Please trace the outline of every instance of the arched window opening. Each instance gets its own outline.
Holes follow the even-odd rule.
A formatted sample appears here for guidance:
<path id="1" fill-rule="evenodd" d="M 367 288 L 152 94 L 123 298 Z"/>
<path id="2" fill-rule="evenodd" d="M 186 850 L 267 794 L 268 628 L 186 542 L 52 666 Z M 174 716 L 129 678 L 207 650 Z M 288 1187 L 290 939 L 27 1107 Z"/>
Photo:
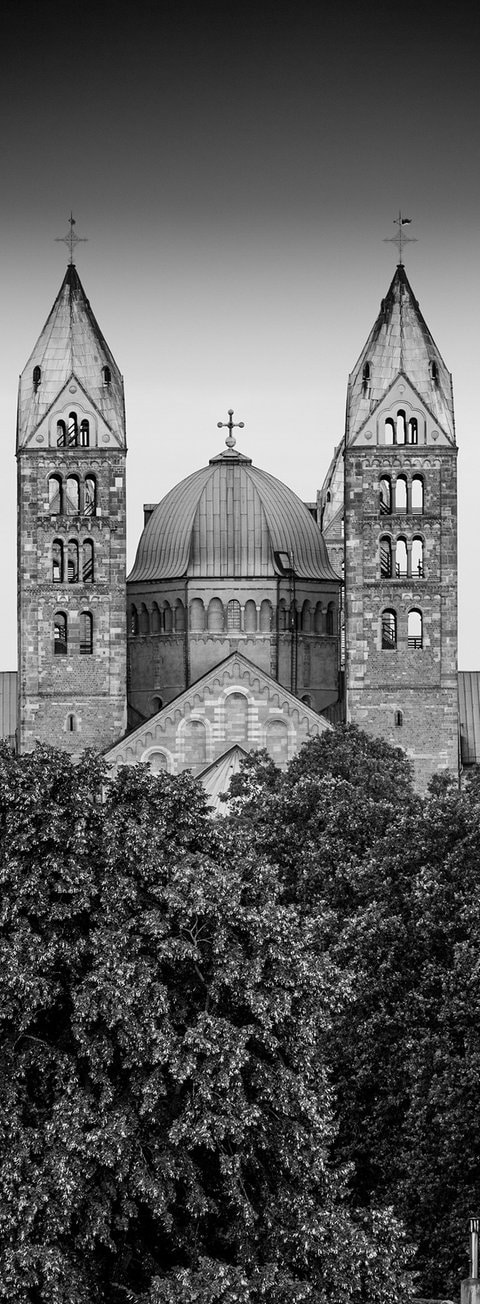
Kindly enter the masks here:
<path id="1" fill-rule="evenodd" d="M 396 512 L 407 512 L 407 483 L 405 477 L 399 476 L 396 482 L 395 489 L 395 506 Z"/>
<path id="2" fill-rule="evenodd" d="M 382 578 L 390 578 L 392 575 L 392 547 L 390 537 L 383 536 L 380 540 L 380 573 Z"/>
<path id="3" fill-rule="evenodd" d="M 413 417 L 409 419 L 408 428 L 408 442 L 413 445 L 418 445 L 418 423 L 417 418 Z"/>
<path id="4" fill-rule="evenodd" d="M 77 719 L 75 713 L 70 713 L 67 715 L 66 726 L 66 732 L 72 733 L 77 731 Z"/>
<path id="5" fill-rule="evenodd" d="M 285 600 L 281 599 L 279 606 L 279 632 L 285 632 L 289 629 L 288 618 L 288 612 Z"/>
<path id="6" fill-rule="evenodd" d="M 284 765 L 288 759 L 288 729 L 285 721 L 279 719 L 268 721 L 266 728 L 266 747 L 269 754 L 273 761 L 279 766 Z"/>
<path id="7" fill-rule="evenodd" d="M 176 633 L 184 633 L 185 629 L 185 610 L 183 602 L 179 599 L 178 599 L 175 606 L 175 616 L 174 625 Z"/>
<path id="8" fill-rule="evenodd" d="M 68 476 L 66 483 L 66 509 L 68 515 L 78 515 L 80 507 L 80 499 L 79 482 L 77 476 Z"/>
<path id="9" fill-rule="evenodd" d="M 161 710 L 163 705 L 163 701 L 161 697 L 157 694 L 152 697 L 152 708 L 153 714 L 158 714 Z"/>
<path id="10" fill-rule="evenodd" d="M 82 579 L 83 583 L 91 583 L 94 579 L 94 546 L 92 540 L 85 540 L 82 546 Z"/>
<path id="11" fill-rule="evenodd" d="M 111 371 L 108 365 L 104 365 L 102 369 L 102 377 L 104 386 L 109 386 L 111 383 Z"/>
<path id="12" fill-rule="evenodd" d="M 411 563 L 412 567 L 412 577 L 424 578 L 424 547 L 422 538 L 415 537 L 412 541 Z"/>
<path id="13" fill-rule="evenodd" d="M 34 393 L 38 393 L 37 392 L 41 383 L 41 370 L 40 366 L 36 365 L 33 370 L 33 383 Z"/>
<path id="14" fill-rule="evenodd" d="M 401 409 L 397 411 L 396 426 L 396 443 L 402 445 L 406 443 L 407 434 L 406 415 L 405 410 Z"/>
<path id="15" fill-rule="evenodd" d="M 250 599 L 245 603 L 244 620 L 245 633 L 250 634 L 255 634 L 257 627 L 257 611 L 255 602 Z"/>
<path id="16" fill-rule="evenodd" d="M 205 629 L 205 608 L 202 600 L 198 598 L 193 598 L 190 604 L 190 626 L 192 633 L 202 633 Z"/>
<path id="17" fill-rule="evenodd" d="M 78 421 L 77 414 L 73 411 L 69 413 L 68 420 L 68 446 L 72 447 L 76 447 L 78 443 Z"/>
<path id="18" fill-rule="evenodd" d="M 395 558 L 395 575 L 397 579 L 406 577 L 408 573 L 408 554 L 406 540 L 403 538 L 399 538 L 396 543 Z"/>
<path id="19" fill-rule="evenodd" d="M 223 633 L 224 629 L 224 612 L 223 605 L 220 599 L 216 598 L 212 598 L 208 607 L 207 617 L 208 631 L 215 634 Z"/>
<path id="20" fill-rule="evenodd" d="M 386 477 L 381 477 L 379 486 L 380 492 L 379 502 L 380 510 L 380 514 L 391 514 L 392 504 L 391 484 L 390 479 Z"/>
<path id="21" fill-rule="evenodd" d="M 306 599 L 303 604 L 301 616 L 301 628 L 303 633 L 310 634 L 312 629 L 312 614 L 310 602 Z"/>
<path id="22" fill-rule="evenodd" d="M 412 480 L 411 491 L 411 507 L 412 513 L 422 514 L 424 509 L 424 488 L 423 479 L 418 476 L 414 476 Z"/>
<path id="23" fill-rule="evenodd" d="M 80 615 L 80 654 L 85 655 L 91 655 L 93 652 L 93 618 L 90 612 L 82 612 Z"/>
<path id="24" fill-rule="evenodd" d="M 60 476 L 52 475 L 49 479 L 48 484 L 49 506 L 49 512 L 52 514 L 62 514 L 62 481 Z"/>
<path id="25" fill-rule="evenodd" d="M 227 696 L 225 702 L 225 736 L 229 744 L 246 742 L 248 737 L 248 701 L 244 694 L 234 692 Z"/>
<path id="26" fill-rule="evenodd" d="M 403 727 L 403 715 L 402 711 L 398 710 L 394 714 L 394 723 L 396 727 Z"/>
<path id="27" fill-rule="evenodd" d="M 334 605 L 332 601 L 328 605 L 326 615 L 326 634 L 332 636 L 334 633 Z"/>
<path id="28" fill-rule="evenodd" d="M 53 541 L 52 548 L 52 581 L 55 583 L 61 583 L 63 580 L 63 561 L 64 557 L 63 550 L 63 542 L 57 539 Z"/>
<path id="29" fill-rule="evenodd" d="M 431 360 L 429 364 L 430 377 L 432 382 L 435 386 L 438 384 L 439 374 L 438 365 L 436 360 Z"/>
<path id="30" fill-rule="evenodd" d="M 151 630 L 152 634 L 159 634 L 161 631 L 161 617 L 158 605 L 155 601 L 153 604 L 151 616 Z"/>
<path id="31" fill-rule="evenodd" d="M 168 767 L 168 763 L 166 753 L 160 750 L 151 751 L 148 757 L 148 763 L 151 773 L 154 775 L 167 771 Z"/>
<path id="32" fill-rule="evenodd" d="M 392 418 L 386 418 L 385 422 L 384 431 L 384 441 L 385 445 L 393 445 L 395 441 L 395 427 L 394 422 Z"/>
<path id="33" fill-rule="evenodd" d="M 139 631 L 139 627 L 138 614 L 136 606 L 132 605 L 130 609 L 130 632 L 133 636 L 137 635 Z"/>
<path id="34" fill-rule="evenodd" d="M 315 613 L 314 630 L 317 635 L 321 634 L 323 630 L 323 618 L 322 607 L 320 602 L 316 603 Z"/>
<path id="35" fill-rule="evenodd" d="M 96 483 L 93 477 L 90 476 L 85 478 L 84 489 L 84 515 L 96 515 Z"/>
<path id="36" fill-rule="evenodd" d="M 202 721 L 190 720 L 187 724 L 185 730 L 185 759 L 187 766 L 193 767 L 205 764 L 206 760 L 206 734 L 205 727 Z"/>
<path id="37" fill-rule="evenodd" d="M 68 635 L 67 615 L 63 612 L 56 612 L 54 618 L 54 655 L 67 655 Z"/>
<path id="38" fill-rule="evenodd" d="M 240 633 L 241 629 L 241 609 L 239 601 L 235 599 L 230 599 L 227 605 L 227 628 L 230 633 Z"/>
<path id="39" fill-rule="evenodd" d="M 86 419 L 82 419 L 80 426 L 80 445 L 83 447 L 89 447 L 89 421 Z"/>
<path id="40" fill-rule="evenodd" d="M 302 697 L 302 701 L 305 705 L 306 706 L 311 709 L 312 707 L 312 702 L 311 697 L 308 693 Z"/>
<path id="41" fill-rule="evenodd" d="M 66 443 L 67 436 L 66 427 L 65 421 L 58 419 L 56 427 L 56 441 L 57 447 L 65 447 Z"/>
<path id="42" fill-rule="evenodd" d="M 415 650 L 423 648 L 423 619 L 421 611 L 413 609 L 408 615 L 407 638 L 408 648 Z"/>
<path id="43" fill-rule="evenodd" d="M 79 554 L 78 543 L 74 540 L 69 540 L 68 545 L 67 568 L 67 579 L 68 583 L 77 583 L 79 578 Z"/>
<path id="44" fill-rule="evenodd" d="M 267 599 L 263 599 L 260 608 L 260 632 L 263 633 L 270 634 L 272 629 L 273 617 L 273 610 L 271 602 Z"/>
<path id="45" fill-rule="evenodd" d="M 148 635 L 150 631 L 150 622 L 149 613 L 145 604 L 146 603 L 142 603 L 140 608 L 139 623 L 139 632 L 143 635 Z"/>
<path id="46" fill-rule="evenodd" d="M 394 650 L 397 645 L 397 623 L 395 610 L 386 610 L 382 613 L 381 624 L 381 644 L 382 650 Z"/>
<path id="47" fill-rule="evenodd" d="M 162 616 L 163 629 L 164 633 L 169 634 L 172 632 L 173 626 L 173 619 L 172 610 L 170 605 L 168 601 L 164 605 Z"/>
<path id="48" fill-rule="evenodd" d="M 367 360 L 364 364 L 362 372 L 362 396 L 367 398 L 370 394 L 370 383 L 371 373 L 370 364 Z"/>

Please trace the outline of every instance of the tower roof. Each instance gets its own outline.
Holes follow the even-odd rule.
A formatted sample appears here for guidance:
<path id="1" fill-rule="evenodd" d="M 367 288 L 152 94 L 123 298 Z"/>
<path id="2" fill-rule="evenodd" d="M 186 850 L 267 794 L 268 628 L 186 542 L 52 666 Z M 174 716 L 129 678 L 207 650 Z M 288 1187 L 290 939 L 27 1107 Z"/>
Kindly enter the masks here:
<path id="1" fill-rule="evenodd" d="M 123 381 L 120 372 L 95 318 L 74 264 L 69 264 L 61 287 L 48 318 L 20 378 L 18 406 L 18 430 L 23 444 L 37 428 L 71 377 L 75 378 L 98 409 L 109 426 L 123 441 L 124 421 Z M 34 379 L 34 368 L 40 368 L 40 379 L 36 386 Z M 105 383 L 105 366 L 110 374 L 109 383 Z"/>
<path id="2" fill-rule="evenodd" d="M 442 429 L 450 438 L 454 439 L 454 420 L 451 376 L 431 335 L 408 280 L 403 264 L 399 264 L 377 318 L 355 367 L 350 376 L 347 404 L 347 439 L 360 430 L 398 375 L 402 373 L 409 379 Z"/>
<path id="3" fill-rule="evenodd" d="M 331 580 L 338 578 L 329 561 L 325 544 L 319 529 L 305 505 L 290 488 L 268 473 L 253 466 L 250 459 L 233 448 L 228 448 L 210 460 L 209 465 L 198 470 L 176 485 L 155 508 L 141 536 L 135 562 L 128 581 L 144 582 L 189 576 L 216 577 L 253 577 L 281 575 L 285 572 L 278 560 L 278 553 L 287 553 L 298 577 Z"/>

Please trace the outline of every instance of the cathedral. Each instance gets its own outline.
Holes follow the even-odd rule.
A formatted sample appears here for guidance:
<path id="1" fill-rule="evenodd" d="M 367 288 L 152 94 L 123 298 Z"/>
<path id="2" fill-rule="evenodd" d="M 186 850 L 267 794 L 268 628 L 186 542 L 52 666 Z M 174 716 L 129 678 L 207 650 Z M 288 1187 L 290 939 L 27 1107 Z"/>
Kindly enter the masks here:
<path id="1" fill-rule="evenodd" d="M 76 759 L 88 746 L 104 754 L 112 766 L 147 762 L 153 772 L 191 770 L 203 781 L 213 806 L 246 751 L 263 747 L 283 767 L 307 740 L 345 719 L 403 749 L 412 760 L 420 791 L 437 770 L 459 771 L 459 760 L 477 760 L 468 741 L 473 709 L 457 665 L 456 449 L 451 377 L 423 317 L 401 260 L 348 381 L 346 423 L 321 489 L 308 504 L 237 446 L 240 431 L 230 411 L 207 466 L 195 468 L 159 502 L 148 502 L 133 569 L 126 576 L 126 441 L 123 379 L 86 296 L 71 255 L 60 291 L 20 378 L 17 429 L 18 497 L 18 647 L 16 745 L 20 754 L 43 742 L 65 749 Z"/>

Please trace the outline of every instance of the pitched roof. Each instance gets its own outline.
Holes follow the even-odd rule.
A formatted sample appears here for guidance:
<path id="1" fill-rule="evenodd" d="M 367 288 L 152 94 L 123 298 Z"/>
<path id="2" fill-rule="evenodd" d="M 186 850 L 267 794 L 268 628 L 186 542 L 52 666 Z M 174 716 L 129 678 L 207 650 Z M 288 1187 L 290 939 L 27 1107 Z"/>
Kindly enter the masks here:
<path id="1" fill-rule="evenodd" d="M 350 376 L 347 403 L 347 439 L 360 430 L 398 375 L 402 373 L 409 379 L 441 428 L 450 439 L 455 439 L 452 384 L 451 376 L 431 335 L 410 285 L 403 265 L 398 265 L 394 276 L 377 318 L 355 367 Z M 370 369 L 366 384 L 364 370 L 366 363 Z"/>
<path id="2" fill-rule="evenodd" d="M 339 580 L 330 563 L 320 530 L 305 505 L 292 490 L 272 475 L 253 466 L 250 459 L 229 449 L 211 459 L 209 465 L 198 470 L 176 485 L 154 509 L 142 534 L 133 568 L 127 579 L 140 582 L 189 576 L 216 577 L 246 577 L 273 576 L 285 573 L 276 560 L 275 553 L 287 553 L 293 560 L 295 574 L 300 578 Z"/>
<path id="3" fill-rule="evenodd" d="M 36 429 L 71 377 L 76 379 L 101 413 L 108 425 L 123 441 L 124 431 L 124 405 L 122 376 L 98 325 L 74 265 L 70 263 L 52 309 L 20 378 L 18 404 L 18 438 L 22 446 Z M 41 375 L 38 387 L 34 385 L 33 372 L 39 366 Z M 110 369 L 110 383 L 105 384 L 103 369 L 106 365 Z"/>
<path id="4" fill-rule="evenodd" d="M 235 744 L 204 768 L 197 777 L 201 782 L 207 795 L 209 805 L 214 813 L 227 813 L 228 803 L 221 800 L 221 795 L 228 791 L 232 776 L 239 772 L 241 764 L 248 752 L 239 744 Z"/>

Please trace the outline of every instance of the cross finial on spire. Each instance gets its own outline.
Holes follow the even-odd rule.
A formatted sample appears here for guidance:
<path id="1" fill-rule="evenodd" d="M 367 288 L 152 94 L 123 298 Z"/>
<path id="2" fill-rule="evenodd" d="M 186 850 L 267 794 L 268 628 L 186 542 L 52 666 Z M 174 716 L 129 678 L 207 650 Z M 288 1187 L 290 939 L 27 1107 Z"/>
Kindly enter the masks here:
<path id="1" fill-rule="evenodd" d="M 388 237 L 384 238 L 384 242 L 391 242 L 397 245 L 399 252 L 399 265 L 403 266 L 402 252 L 405 244 L 412 242 L 417 242 L 416 237 L 409 237 L 403 233 L 403 226 L 410 224 L 412 219 L 403 216 L 400 210 L 398 218 L 394 219 L 394 223 L 398 226 L 398 233 L 392 237 Z"/>
<path id="2" fill-rule="evenodd" d="M 75 221 L 72 212 L 69 219 L 70 231 L 65 237 L 55 237 L 56 242 L 63 242 L 69 247 L 70 253 L 70 257 L 69 261 L 71 266 L 73 263 L 73 256 L 75 245 L 80 242 L 88 242 L 88 238 L 77 236 L 74 231 Z"/>
<path id="3" fill-rule="evenodd" d="M 218 428 L 228 428 L 229 433 L 225 441 L 228 448 L 232 448 L 236 445 L 236 440 L 232 433 L 234 428 L 244 428 L 244 422 L 234 423 L 232 421 L 234 409 L 228 409 L 229 421 L 226 423 L 220 422 L 216 423 Z"/>

